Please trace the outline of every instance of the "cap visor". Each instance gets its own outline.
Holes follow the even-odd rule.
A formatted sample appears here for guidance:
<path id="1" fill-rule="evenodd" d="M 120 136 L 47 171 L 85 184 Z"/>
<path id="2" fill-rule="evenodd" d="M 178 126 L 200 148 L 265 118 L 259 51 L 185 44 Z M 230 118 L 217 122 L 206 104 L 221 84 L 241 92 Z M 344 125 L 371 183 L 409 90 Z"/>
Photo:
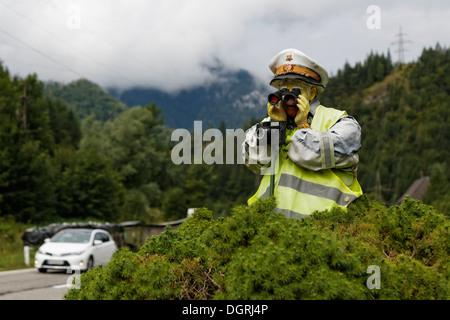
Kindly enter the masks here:
<path id="1" fill-rule="evenodd" d="M 298 79 L 303 81 L 317 86 L 324 87 L 322 84 L 314 79 L 297 74 L 293 74 L 291 73 L 289 74 L 281 75 L 273 78 L 270 83 L 271 86 L 273 82 L 277 80 L 290 79 Z"/>

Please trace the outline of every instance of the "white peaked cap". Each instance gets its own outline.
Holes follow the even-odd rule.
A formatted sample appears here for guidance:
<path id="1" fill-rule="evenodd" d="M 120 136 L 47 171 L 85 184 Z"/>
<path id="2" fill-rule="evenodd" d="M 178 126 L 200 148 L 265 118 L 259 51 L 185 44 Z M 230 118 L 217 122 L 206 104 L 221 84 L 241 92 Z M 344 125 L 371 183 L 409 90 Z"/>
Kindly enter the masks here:
<path id="1" fill-rule="evenodd" d="M 329 80 L 327 71 L 322 66 L 305 54 L 299 50 L 290 48 L 291 49 L 286 49 L 277 54 L 271 61 L 269 65 L 270 70 L 274 73 L 274 77 L 270 84 L 272 85 L 276 80 L 287 79 L 299 79 L 311 84 L 324 88 Z"/>

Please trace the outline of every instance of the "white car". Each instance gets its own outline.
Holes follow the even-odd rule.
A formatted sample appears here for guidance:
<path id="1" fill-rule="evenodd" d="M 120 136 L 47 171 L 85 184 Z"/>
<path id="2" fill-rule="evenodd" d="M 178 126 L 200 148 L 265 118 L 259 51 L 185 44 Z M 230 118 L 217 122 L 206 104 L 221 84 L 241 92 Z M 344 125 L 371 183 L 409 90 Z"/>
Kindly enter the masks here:
<path id="1" fill-rule="evenodd" d="M 45 239 L 45 243 L 40 247 L 35 256 L 35 267 L 41 272 L 45 272 L 49 269 L 54 269 L 67 270 L 67 269 L 84 271 L 101 264 L 104 265 L 108 263 L 117 247 L 112 237 L 107 231 L 100 229 L 85 229 L 70 228 L 61 230 L 49 239 Z"/>

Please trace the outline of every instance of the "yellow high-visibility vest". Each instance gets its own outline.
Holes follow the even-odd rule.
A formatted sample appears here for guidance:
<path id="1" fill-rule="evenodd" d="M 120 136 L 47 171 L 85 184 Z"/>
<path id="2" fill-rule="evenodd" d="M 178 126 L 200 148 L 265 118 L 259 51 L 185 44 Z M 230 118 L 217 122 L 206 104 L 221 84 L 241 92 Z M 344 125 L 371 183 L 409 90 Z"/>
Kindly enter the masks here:
<path id="1" fill-rule="evenodd" d="M 325 169 L 317 171 L 313 171 L 303 168 L 296 164 L 287 156 L 287 151 L 292 137 L 296 129 L 286 131 L 286 144 L 280 150 L 278 157 L 278 170 L 276 170 L 275 179 L 274 195 L 277 200 L 277 211 L 282 213 L 289 217 L 298 218 L 312 214 L 316 210 L 320 211 L 337 207 L 345 208 L 353 201 L 362 195 L 362 190 L 357 180 L 356 173 L 341 170 L 334 168 Z M 325 132 L 331 127 L 343 116 L 348 113 L 342 111 L 320 105 L 317 108 L 311 124 L 311 129 L 321 132 Z M 259 198 L 265 198 L 270 196 L 270 169 L 263 177 L 256 193 L 248 200 L 248 204 L 252 204 Z M 323 154 L 321 158 L 326 158 Z"/>

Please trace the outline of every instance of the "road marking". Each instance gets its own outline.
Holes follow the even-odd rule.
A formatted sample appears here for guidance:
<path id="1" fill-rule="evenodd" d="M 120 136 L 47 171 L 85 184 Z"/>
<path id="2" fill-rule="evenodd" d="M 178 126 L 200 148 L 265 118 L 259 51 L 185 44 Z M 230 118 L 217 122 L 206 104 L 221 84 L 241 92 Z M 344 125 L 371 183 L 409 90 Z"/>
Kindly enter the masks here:
<path id="1" fill-rule="evenodd" d="M 58 289 L 64 288 L 68 288 L 67 284 L 62 284 L 60 285 L 54 285 L 53 288 Z"/>
<path id="2" fill-rule="evenodd" d="M 5 275 L 18 274 L 23 273 L 36 272 L 36 269 L 34 268 L 31 268 L 27 269 L 20 269 L 16 270 L 2 271 L 1 270 L 0 275 Z"/>

